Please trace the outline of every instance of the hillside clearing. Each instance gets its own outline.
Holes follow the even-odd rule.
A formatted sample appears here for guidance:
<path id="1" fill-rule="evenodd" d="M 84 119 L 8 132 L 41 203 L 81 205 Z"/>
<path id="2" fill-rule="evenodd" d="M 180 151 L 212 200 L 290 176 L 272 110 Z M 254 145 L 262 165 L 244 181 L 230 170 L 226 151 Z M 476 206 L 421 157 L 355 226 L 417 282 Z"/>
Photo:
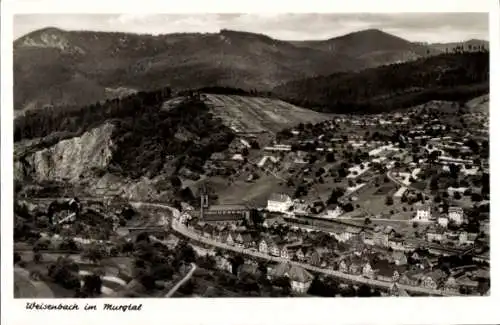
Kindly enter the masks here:
<path id="1" fill-rule="evenodd" d="M 268 98 L 231 95 L 207 94 L 206 96 L 211 112 L 222 119 L 224 124 L 235 129 L 240 132 L 253 132 L 257 133 L 264 132 L 277 132 L 285 128 L 293 126 L 302 123 L 317 123 L 329 119 L 330 115 L 316 112 L 296 106 L 280 100 Z"/>

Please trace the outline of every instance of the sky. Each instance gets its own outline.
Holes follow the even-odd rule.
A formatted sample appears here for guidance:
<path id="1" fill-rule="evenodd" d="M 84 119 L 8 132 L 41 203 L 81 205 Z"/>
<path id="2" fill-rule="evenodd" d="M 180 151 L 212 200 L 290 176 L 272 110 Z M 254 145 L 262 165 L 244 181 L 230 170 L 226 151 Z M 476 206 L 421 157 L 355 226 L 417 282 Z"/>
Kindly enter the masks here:
<path id="1" fill-rule="evenodd" d="M 474 38 L 488 40 L 488 13 L 400 13 L 380 14 L 376 13 L 366 14 L 357 13 L 349 14 L 280 14 L 270 13 L 268 14 L 122 14 L 27 14 L 14 16 L 14 35 L 15 39 L 35 30 L 50 26 L 68 30 L 116 31 L 155 35 L 182 32 L 191 32 L 212 33 L 217 32 L 221 29 L 227 29 L 265 34 L 276 39 L 287 40 L 317 40 L 326 39 L 365 29 L 376 28 L 414 42 L 450 42 L 463 41 Z"/>

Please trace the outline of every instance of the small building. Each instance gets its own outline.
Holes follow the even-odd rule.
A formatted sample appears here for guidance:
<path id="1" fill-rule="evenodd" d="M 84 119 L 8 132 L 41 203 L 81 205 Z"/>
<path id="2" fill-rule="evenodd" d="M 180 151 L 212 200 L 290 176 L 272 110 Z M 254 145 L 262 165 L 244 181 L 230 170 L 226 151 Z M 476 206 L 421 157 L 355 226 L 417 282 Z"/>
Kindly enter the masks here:
<path id="1" fill-rule="evenodd" d="M 299 261 L 303 261 L 305 260 L 305 256 L 304 252 L 302 248 L 298 248 L 296 252 L 295 251 L 295 255 Z"/>
<path id="2" fill-rule="evenodd" d="M 269 240 L 267 242 L 269 254 L 273 256 L 279 257 L 281 252 L 279 245 L 274 242 L 275 241 Z"/>
<path id="3" fill-rule="evenodd" d="M 346 241 L 350 240 L 352 238 L 360 236 L 362 234 L 362 230 L 361 228 L 348 226 L 345 230 L 345 231 L 341 233 L 340 238 L 340 240 L 345 242 Z"/>
<path id="4" fill-rule="evenodd" d="M 341 260 L 338 266 L 338 268 L 339 272 L 346 273 L 348 273 L 349 267 L 345 259 L 344 259 L 342 260 Z"/>
<path id="5" fill-rule="evenodd" d="M 432 242 L 441 242 L 444 238 L 444 229 L 440 228 L 435 228 L 433 227 L 428 230 L 426 235 L 427 241 Z"/>
<path id="6" fill-rule="evenodd" d="M 285 245 L 281 247 L 280 253 L 280 257 L 285 259 L 289 259 L 290 257 L 288 249 L 286 245 Z"/>
<path id="7" fill-rule="evenodd" d="M 448 227 L 449 219 L 447 217 L 443 216 L 442 216 L 438 218 L 438 223 L 441 227 L 446 228 Z"/>
<path id="8" fill-rule="evenodd" d="M 292 200 L 288 195 L 281 193 L 279 194 L 275 193 L 273 194 L 272 194 L 268 200 L 267 205 L 267 210 L 271 212 L 277 212 L 284 213 L 288 211 L 293 205 L 293 201 Z"/>
<path id="9" fill-rule="evenodd" d="M 456 225 L 461 225 L 464 221 L 464 212 L 462 208 L 458 207 L 449 207 L 448 211 L 448 215 L 449 219 L 453 221 Z"/>
<path id="10" fill-rule="evenodd" d="M 395 251 L 392 255 L 392 260 L 394 264 L 398 266 L 405 265 L 407 264 L 407 258 L 405 253 L 399 251 Z"/>
<path id="11" fill-rule="evenodd" d="M 269 249 L 267 243 L 265 239 L 262 239 L 259 243 L 258 249 L 259 251 L 260 252 L 267 255 L 268 253 L 269 255 Z"/>
<path id="12" fill-rule="evenodd" d="M 367 262 L 363 267 L 362 272 L 363 276 L 371 279 L 375 278 L 375 273 L 369 262 Z"/>
<path id="13" fill-rule="evenodd" d="M 314 276 L 307 271 L 301 267 L 287 263 L 281 263 L 272 269 L 269 273 L 270 278 L 275 279 L 285 277 L 289 279 L 292 291 L 297 292 L 295 293 L 303 294 L 307 292 L 314 278 Z"/>
<path id="14" fill-rule="evenodd" d="M 400 297 L 408 297 L 410 296 L 407 291 L 403 289 L 402 289 L 395 281 L 390 288 L 389 293 L 391 296 Z"/>
<path id="15" fill-rule="evenodd" d="M 421 283 L 425 287 L 431 289 L 437 289 L 443 285 L 446 279 L 446 275 L 443 271 L 438 269 L 431 272 L 425 275 L 424 276 Z"/>
<path id="16" fill-rule="evenodd" d="M 415 219 L 417 221 L 429 221 L 431 218 L 431 208 L 430 206 L 426 204 L 422 204 L 417 207 Z"/>

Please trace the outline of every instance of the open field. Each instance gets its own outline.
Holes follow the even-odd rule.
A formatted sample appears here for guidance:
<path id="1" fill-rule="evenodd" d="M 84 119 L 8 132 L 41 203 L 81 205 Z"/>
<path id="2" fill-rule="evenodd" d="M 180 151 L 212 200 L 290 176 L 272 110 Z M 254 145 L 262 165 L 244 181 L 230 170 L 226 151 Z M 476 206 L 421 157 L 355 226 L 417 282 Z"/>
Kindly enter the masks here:
<path id="1" fill-rule="evenodd" d="M 227 126 L 232 126 L 242 132 L 277 132 L 284 128 L 293 126 L 302 123 L 314 123 L 329 119 L 330 115 L 315 112 L 310 110 L 298 107 L 280 100 L 267 98 L 230 95 L 207 94 L 207 101 L 212 104 L 211 110 L 216 116 L 220 117 Z"/>
<path id="2" fill-rule="evenodd" d="M 393 194 L 399 189 L 394 183 L 382 183 L 379 188 L 372 186 L 361 193 L 358 198 L 353 204 L 360 205 L 361 209 L 372 215 L 381 215 L 381 218 L 387 219 L 404 220 L 412 219 L 414 213 L 411 209 L 411 206 L 406 203 L 401 203 L 398 198 L 393 198 L 393 205 L 386 205 L 386 200 L 387 196 L 393 197 Z M 391 215 L 390 210 L 395 213 Z"/>
<path id="3" fill-rule="evenodd" d="M 264 175 L 252 183 L 238 180 L 228 186 L 226 180 L 218 177 L 211 180 L 211 184 L 213 184 L 215 191 L 219 196 L 219 203 L 230 204 L 236 204 L 244 202 L 251 202 L 255 204 L 263 205 L 267 205 L 267 199 L 271 193 L 278 192 L 285 192 L 291 190 L 286 188 L 286 184 L 280 185 L 280 181 L 271 175 Z"/>

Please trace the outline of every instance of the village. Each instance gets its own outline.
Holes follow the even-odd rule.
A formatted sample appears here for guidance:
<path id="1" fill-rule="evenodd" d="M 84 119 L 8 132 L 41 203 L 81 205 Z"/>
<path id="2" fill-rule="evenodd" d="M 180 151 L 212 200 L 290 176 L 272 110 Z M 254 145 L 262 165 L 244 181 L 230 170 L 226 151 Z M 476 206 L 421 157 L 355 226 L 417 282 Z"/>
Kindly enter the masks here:
<path id="1" fill-rule="evenodd" d="M 350 274 L 391 282 L 442 290 L 448 293 L 470 294 L 478 291 L 478 283 L 489 280 L 489 145 L 485 130 L 488 124 L 487 113 L 464 113 L 457 124 L 458 117 L 443 112 L 441 103 L 430 102 L 403 115 L 399 113 L 369 116 L 340 116 L 333 120 L 313 125 L 302 125 L 279 133 L 276 139 L 260 148 L 255 136 L 245 135 L 239 138 L 230 160 L 244 163 L 254 158 L 257 162 L 245 182 L 250 183 L 269 176 L 281 181 L 283 191 L 270 193 L 266 200 L 235 203 L 209 204 L 209 192 L 201 196 L 200 209 L 184 204 L 181 220 L 191 231 L 215 241 L 292 261 L 297 261 Z M 213 170 L 225 170 L 223 154 L 212 159 Z M 367 126 L 376 131 L 366 132 Z M 220 260 L 221 267 L 228 262 Z"/>
<path id="2" fill-rule="evenodd" d="M 124 245 L 138 236 L 153 238 L 157 245 L 164 244 L 174 251 L 179 240 L 186 239 L 201 259 L 211 255 L 214 270 L 244 277 L 287 282 L 291 290 L 272 294 L 285 295 L 316 295 L 319 281 L 330 278 L 338 279 L 340 287 L 351 284 L 385 288 L 383 295 L 407 296 L 416 294 L 405 288 L 442 295 L 486 295 L 489 288 L 489 147 L 487 131 L 488 115 L 464 109 L 460 117 L 443 109 L 443 105 L 459 105 L 454 103 L 429 102 L 405 113 L 353 116 L 338 115 L 333 119 L 315 124 L 302 124 L 274 135 L 235 130 L 237 135 L 228 151 L 213 154 L 204 166 L 205 174 L 200 174 L 185 168 L 180 170 L 179 177 L 184 190 L 195 194 L 173 205 L 179 215 L 164 220 L 162 211 L 153 218 L 147 213 L 137 221 L 135 208 L 122 200 L 87 204 L 86 221 L 78 213 L 80 201 L 75 199 L 45 207 L 38 220 L 39 230 L 49 226 L 51 234 L 41 233 L 42 237 L 56 242 L 55 247 L 68 246 L 68 237 L 85 252 L 91 246 L 107 244 L 100 254 L 109 257 L 122 254 Z M 188 271 L 184 268 L 173 273 L 184 274 Z M 40 250 L 40 239 L 32 245 Z M 226 287 L 220 295 L 229 295 Z"/>

